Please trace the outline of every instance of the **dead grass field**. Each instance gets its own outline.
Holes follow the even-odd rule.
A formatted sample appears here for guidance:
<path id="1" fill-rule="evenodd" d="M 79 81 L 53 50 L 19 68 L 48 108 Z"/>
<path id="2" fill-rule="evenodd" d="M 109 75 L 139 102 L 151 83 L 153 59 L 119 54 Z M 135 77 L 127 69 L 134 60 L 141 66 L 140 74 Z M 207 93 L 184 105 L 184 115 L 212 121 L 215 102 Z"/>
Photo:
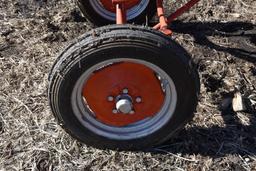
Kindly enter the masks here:
<path id="1" fill-rule="evenodd" d="M 48 2 L 44 0 L 0 0 L 0 170 L 135 170 L 227 170 L 247 171 L 256 170 L 256 113 L 252 110 L 245 112 L 234 112 L 228 107 L 223 108 L 223 99 L 228 99 L 232 97 L 235 91 L 239 91 L 245 97 L 256 101 L 256 1 L 252 0 L 203 0 L 193 9 L 170 26 L 175 32 L 173 37 L 187 49 L 197 64 L 201 79 L 201 95 L 196 114 L 192 122 L 172 140 L 147 152 L 121 152 L 95 149 L 82 144 L 73 139 L 58 126 L 49 108 L 47 99 L 48 73 L 58 53 L 73 39 L 91 29 L 90 25 L 83 19 L 73 0 L 53 0 Z M 171 12 L 175 5 L 165 7 Z M 173 4 L 172 0 L 165 3 Z"/>

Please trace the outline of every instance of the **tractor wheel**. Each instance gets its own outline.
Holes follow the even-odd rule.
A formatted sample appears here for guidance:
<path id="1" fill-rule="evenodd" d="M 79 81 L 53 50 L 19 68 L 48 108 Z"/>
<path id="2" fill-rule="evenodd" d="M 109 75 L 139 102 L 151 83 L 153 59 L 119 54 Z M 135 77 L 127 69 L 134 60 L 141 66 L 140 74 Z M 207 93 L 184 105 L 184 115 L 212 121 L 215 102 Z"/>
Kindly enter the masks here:
<path id="1" fill-rule="evenodd" d="M 101 26 L 110 24 L 114 24 L 116 20 L 116 17 L 115 6 L 113 5 L 111 0 L 77 0 L 78 4 L 79 7 L 84 16 L 92 23 L 98 26 Z M 128 10 L 127 11 L 127 21 L 131 23 L 142 24 L 147 22 L 147 19 L 150 19 L 155 15 L 156 11 L 156 1 L 154 0 L 133 0 L 126 5 Z"/>
<path id="2" fill-rule="evenodd" d="M 128 25 L 113 25 L 95 29 L 84 35 L 77 40 L 66 49 L 59 57 L 54 65 L 49 78 L 50 83 L 49 94 L 50 107 L 63 128 L 74 137 L 89 145 L 99 148 L 104 148 L 124 150 L 135 150 L 148 148 L 161 143 L 168 139 L 178 130 L 184 126 L 192 117 L 197 103 L 199 91 L 199 78 L 192 61 L 188 53 L 183 48 L 170 38 L 157 31 L 143 27 Z"/>

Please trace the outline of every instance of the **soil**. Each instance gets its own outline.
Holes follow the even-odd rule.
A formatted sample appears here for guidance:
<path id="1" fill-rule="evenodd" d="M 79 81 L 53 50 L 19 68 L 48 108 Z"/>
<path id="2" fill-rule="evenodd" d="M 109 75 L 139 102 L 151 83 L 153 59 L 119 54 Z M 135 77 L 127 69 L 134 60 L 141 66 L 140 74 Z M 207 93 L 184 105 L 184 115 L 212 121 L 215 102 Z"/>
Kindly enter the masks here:
<path id="1" fill-rule="evenodd" d="M 122 152 L 106 150 L 100 150 L 89 147 L 73 139 L 58 126 L 49 108 L 47 99 L 48 75 L 51 67 L 57 56 L 69 42 L 93 27 L 82 16 L 73 0 L 66 1 L 62 0 L 0 0 L 0 151 L 0 170 L 23 170 L 27 169 L 40 170 L 187 170 L 256 170 L 256 114 L 253 103 L 249 104 L 251 108 L 244 112 L 232 112 L 230 101 L 237 90 L 249 101 L 256 101 L 256 0 L 243 0 L 223 1 L 215 0 L 201 1 L 198 5 L 169 26 L 174 32 L 173 38 L 181 44 L 190 53 L 197 65 L 201 80 L 201 95 L 194 119 L 173 139 L 149 151 L 133 152 Z M 166 2 L 166 11 L 172 11 L 184 1 L 170 1 Z"/>

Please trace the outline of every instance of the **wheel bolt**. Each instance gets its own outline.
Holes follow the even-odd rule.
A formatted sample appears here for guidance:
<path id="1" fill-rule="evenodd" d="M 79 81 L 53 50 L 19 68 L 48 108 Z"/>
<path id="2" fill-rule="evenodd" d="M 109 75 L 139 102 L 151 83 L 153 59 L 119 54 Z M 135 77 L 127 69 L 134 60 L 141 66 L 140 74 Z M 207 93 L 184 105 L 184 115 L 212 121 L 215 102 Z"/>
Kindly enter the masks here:
<path id="1" fill-rule="evenodd" d="M 107 96 L 109 97 L 107 98 L 109 102 L 112 102 L 114 99 L 115 98 L 111 96 Z"/>
<path id="2" fill-rule="evenodd" d="M 127 94 L 129 92 L 128 89 L 123 89 L 123 93 Z"/>
<path id="3" fill-rule="evenodd" d="M 138 103 L 142 102 L 142 98 L 141 97 L 137 97 L 136 100 L 137 104 Z"/>
<path id="4" fill-rule="evenodd" d="M 131 112 L 130 110 L 130 114 L 134 114 L 136 112 L 132 110 Z"/>
<path id="5" fill-rule="evenodd" d="M 115 109 L 113 109 L 112 113 L 117 114 L 119 112 Z"/>

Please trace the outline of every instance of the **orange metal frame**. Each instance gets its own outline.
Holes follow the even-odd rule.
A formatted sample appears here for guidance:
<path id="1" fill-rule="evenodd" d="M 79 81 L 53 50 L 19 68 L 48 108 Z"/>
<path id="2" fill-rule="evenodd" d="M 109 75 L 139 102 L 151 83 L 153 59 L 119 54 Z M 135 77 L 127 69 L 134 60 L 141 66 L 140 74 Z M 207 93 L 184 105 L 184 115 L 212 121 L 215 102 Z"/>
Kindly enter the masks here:
<path id="1" fill-rule="evenodd" d="M 189 1 L 184 5 L 173 13 L 167 17 L 165 17 L 163 6 L 163 0 L 156 0 L 157 8 L 157 14 L 159 18 L 159 23 L 153 27 L 153 28 L 158 30 L 162 32 L 167 35 L 171 35 L 172 33 L 172 31 L 168 29 L 168 24 L 169 24 L 174 20 L 192 7 L 201 0 L 191 0 Z M 124 24 L 127 22 L 126 15 L 126 8 L 125 4 L 130 2 L 134 0 L 112 0 L 112 3 L 116 5 L 116 24 Z"/>

